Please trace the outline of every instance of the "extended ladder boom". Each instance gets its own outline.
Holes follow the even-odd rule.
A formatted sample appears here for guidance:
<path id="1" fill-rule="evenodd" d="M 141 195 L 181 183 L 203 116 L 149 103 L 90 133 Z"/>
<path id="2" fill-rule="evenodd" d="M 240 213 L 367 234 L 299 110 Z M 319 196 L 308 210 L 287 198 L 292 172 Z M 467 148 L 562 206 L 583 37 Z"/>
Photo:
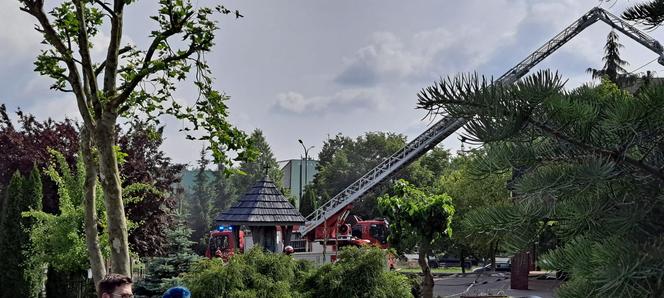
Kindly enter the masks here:
<path id="1" fill-rule="evenodd" d="M 347 207 L 366 193 L 389 178 L 424 154 L 464 125 L 467 121 L 462 118 L 444 117 L 424 132 L 390 157 L 383 161 L 374 168 L 306 217 L 307 222 L 301 231 L 304 236 Z M 496 80 L 495 83 L 502 84 L 512 84 L 529 72 L 531 68 L 535 66 L 589 26 L 600 20 L 633 39 L 659 55 L 658 63 L 664 65 L 663 49 L 659 42 L 621 19 L 598 7 L 595 7 L 589 11 Z"/>

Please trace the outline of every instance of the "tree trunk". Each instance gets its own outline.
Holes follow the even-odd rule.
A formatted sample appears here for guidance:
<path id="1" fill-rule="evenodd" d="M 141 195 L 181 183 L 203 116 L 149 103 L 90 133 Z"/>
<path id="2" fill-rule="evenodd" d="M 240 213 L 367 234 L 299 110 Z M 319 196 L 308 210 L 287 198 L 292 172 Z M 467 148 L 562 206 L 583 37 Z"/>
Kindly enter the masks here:
<path id="1" fill-rule="evenodd" d="M 497 240 L 493 243 L 491 251 L 491 271 L 495 271 L 496 269 L 496 255 L 498 246 L 498 242 Z"/>
<path id="2" fill-rule="evenodd" d="M 422 298 L 432 298 L 433 296 L 434 279 L 430 268 L 428 264 L 428 257 L 430 248 L 428 243 L 425 240 L 420 242 L 419 251 L 419 257 L 418 262 L 422 270 L 423 275 L 422 286 Z"/>
<path id="3" fill-rule="evenodd" d="M 95 157 L 93 156 L 91 135 L 88 128 L 84 126 L 81 132 L 81 151 L 86 173 L 85 172 L 84 191 L 85 227 L 86 245 L 90 262 L 90 266 L 95 286 L 98 293 L 98 284 L 105 275 L 106 271 L 104 261 L 99 244 L 97 225 L 98 220 L 96 210 L 96 190 L 97 168 Z"/>
<path id="4" fill-rule="evenodd" d="M 111 272 L 131 276 L 127 226 L 122 197 L 122 191 L 116 153 L 114 149 L 115 141 L 115 127 L 117 115 L 109 112 L 104 112 L 98 124 L 95 137 L 97 147 L 99 151 L 99 156 L 100 178 L 104 193 L 104 200 L 107 214 L 109 242 L 111 249 L 110 259 L 111 261 Z"/>
<path id="5" fill-rule="evenodd" d="M 459 259 L 460 257 L 460 263 L 462 274 L 465 274 L 465 252 L 463 248 L 460 248 L 460 254 Z"/>

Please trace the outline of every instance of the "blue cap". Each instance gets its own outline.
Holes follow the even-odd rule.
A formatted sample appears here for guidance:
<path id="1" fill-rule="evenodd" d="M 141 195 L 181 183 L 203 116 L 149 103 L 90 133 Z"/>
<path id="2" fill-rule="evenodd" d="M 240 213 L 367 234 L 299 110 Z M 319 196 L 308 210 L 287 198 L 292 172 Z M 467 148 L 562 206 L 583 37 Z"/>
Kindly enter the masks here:
<path id="1" fill-rule="evenodd" d="M 192 297 L 190 292 L 187 288 L 183 287 L 174 287 L 167 290 L 162 297 L 163 298 L 188 298 Z"/>

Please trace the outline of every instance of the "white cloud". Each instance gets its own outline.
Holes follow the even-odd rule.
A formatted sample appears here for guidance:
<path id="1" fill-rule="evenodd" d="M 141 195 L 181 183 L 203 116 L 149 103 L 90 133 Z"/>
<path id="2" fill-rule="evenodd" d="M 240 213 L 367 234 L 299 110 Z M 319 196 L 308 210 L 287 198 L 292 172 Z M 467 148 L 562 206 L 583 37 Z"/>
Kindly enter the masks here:
<path id="1" fill-rule="evenodd" d="M 0 30 L 0 57 L 4 57 L 3 61 L 0 65 L 7 63 L 12 63 L 22 59 L 31 58 L 34 54 L 39 46 L 40 36 L 33 28 L 35 23 L 29 14 L 20 11 L 19 1 L 6 1 L 0 1 L 0 20 L 2 20 L 2 30 Z"/>
<path id="2" fill-rule="evenodd" d="M 480 65 L 489 61 L 500 46 L 513 42 L 519 24 L 527 15 L 525 7 L 517 4 L 512 10 L 508 18 L 500 19 L 490 10 L 480 10 L 478 18 L 485 21 L 476 21 L 471 24 L 465 25 L 456 24 L 456 20 L 449 20 L 439 27 L 416 32 L 409 36 L 399 36 L 391 32 L 377 32 L 372 35 L 369 44 L 359 49 L 350 57 L 345 57 L 343 61 L 344 68 L 337 76 L 335 80 L 339 84 L 371 86 L 405 80 L 418 83 L 428 81 L 441 75 L 469 71 L 475 69 Z"/>
<path id="3" fill-rule="evenodd" d="M 300 93 L 292 91 L 286 92 L 277 95 L 277 99 L 273 107 L 279 111 L 298 114 L 320 114 L 324 112 L 348 112 L 356 110 L 377 110 L 384 109 L 386 105 L 380 91 L 376 89 L 370 89 L 362 88 L 360 89 L 346 89 L 329 96 L 320 96 L 306 97 Z"/>
<path id="4" fill-rule="evenodd" d="M 78 121 L 82 120 L 74 97 L 67 94 L 68 95 L 57 97 L 52 97 L 42 100 L 24 108 L 24 111 L 37 117 L 37 119 L 46 119 L 50 118 L 55 120 L 72 119 Z"/>

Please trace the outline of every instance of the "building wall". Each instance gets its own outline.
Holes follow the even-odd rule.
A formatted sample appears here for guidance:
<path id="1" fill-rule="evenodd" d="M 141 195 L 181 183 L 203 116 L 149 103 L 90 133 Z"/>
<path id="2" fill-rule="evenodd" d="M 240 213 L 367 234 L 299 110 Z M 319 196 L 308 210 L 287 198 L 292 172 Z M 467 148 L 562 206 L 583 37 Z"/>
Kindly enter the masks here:
<path id="1" fill-rule="evenodd" d="M 291 195 L 296 198 L 295 203 L 295 207 L 299 209 L 300 205 L 300 199 L 302 195 L 301 191 L 304 192 L 304 187 L 301 188 L 301 185 L 304 186 L 311 184 L 317 172 L 316 168 L 319 161 L 314 160 L 292 159 L 293 160 L 288 160 L 281 170 L 284 175 L 282 180 L 284 187 L 288 189 Z M 306 171 L 306 177 L 304 176 Z"/>

